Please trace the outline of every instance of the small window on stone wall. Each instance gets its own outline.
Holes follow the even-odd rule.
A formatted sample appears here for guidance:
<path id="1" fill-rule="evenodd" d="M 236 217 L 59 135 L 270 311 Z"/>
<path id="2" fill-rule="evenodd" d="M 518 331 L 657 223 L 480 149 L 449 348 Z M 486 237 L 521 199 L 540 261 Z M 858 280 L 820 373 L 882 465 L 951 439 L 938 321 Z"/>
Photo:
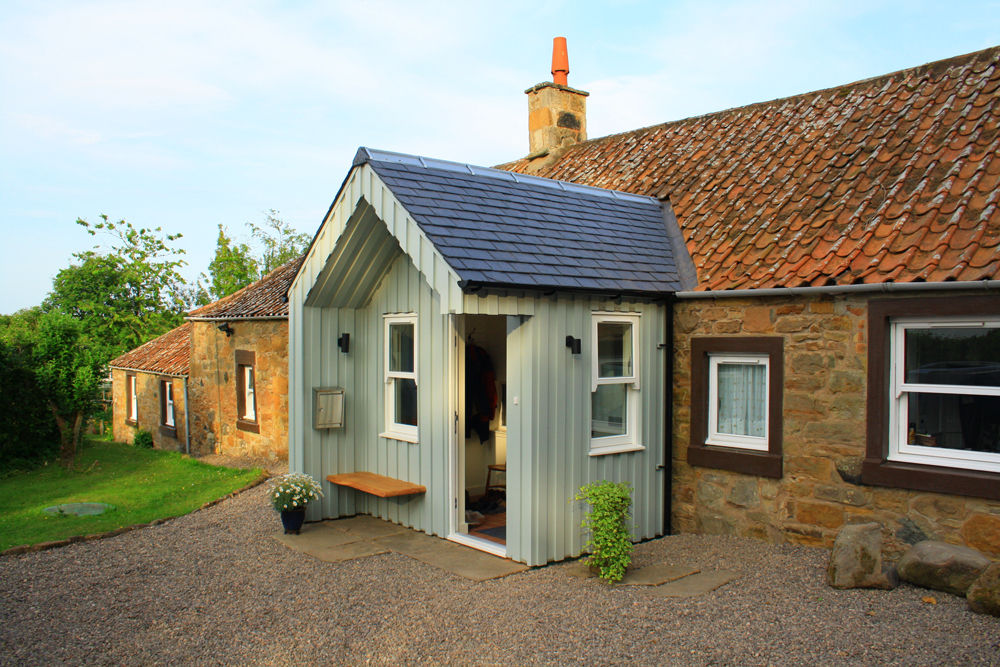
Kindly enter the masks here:
<path id="1" fill-rule="evenodd" d="M 254 351 L 237 350 L 235 354 L 236 368 L 236 392 L 237 414 L 237 427 L 242 430 L 251 432 L 259 433 L 259 425 L 256 400 L 257 388 L 257 381 L 255 363 L 255 355 Z"/>
<path id="2" fill-rule="evenodd" d="M 172 380 L 168 379 L 163 379 L 160 383 L 161 432 L 171 437 L 176 437 L 175 412 L 173 388 Z"/>
<path id="3" fill-rule="evenodd" d="M 138 407 L 136 375 L 130 373 L 126 375 L 126 410 L 125 421 L 130 424 L 137 424 L 137 419 Z"/>
<path id="4" fill-rule="evenodd" d="M 718 468 L 753 475 L 778 478 L 782 476 L 783 337 L 705 337 L 691 339 L 691 409 L 690 440 L 687 456 L 690 465 Z"/>

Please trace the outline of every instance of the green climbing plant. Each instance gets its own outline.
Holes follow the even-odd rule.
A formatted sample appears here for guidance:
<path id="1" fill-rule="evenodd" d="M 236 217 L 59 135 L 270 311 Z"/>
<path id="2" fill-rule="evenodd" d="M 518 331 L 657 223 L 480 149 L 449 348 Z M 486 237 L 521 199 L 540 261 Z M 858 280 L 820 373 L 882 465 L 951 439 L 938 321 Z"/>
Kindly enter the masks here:
<path id="1" fill-rule="evenodd" d="M 601 481 L 582 486 L 573 500 L 588 502 L 591 508 L 585 515 L 580 527 L 589 532 L 589 539 L 585 546 L 590 555 L 586 559 L 587 564 L 598 570 L 599 576 L 609 583 L 620 581 L 631 562 L 631 555 L 633 548 L 629 527 L 631 516 L 630 512 L 632 503 L 631 486 L 628 482 L 616 483 L 608 481 Z"/>

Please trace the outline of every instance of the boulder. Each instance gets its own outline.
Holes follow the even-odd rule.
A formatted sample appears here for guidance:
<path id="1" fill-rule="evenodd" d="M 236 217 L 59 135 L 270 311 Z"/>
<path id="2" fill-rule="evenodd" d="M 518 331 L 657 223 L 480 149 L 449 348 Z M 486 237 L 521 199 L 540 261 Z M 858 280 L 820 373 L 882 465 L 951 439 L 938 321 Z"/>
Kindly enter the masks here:
<path id="1" fill-rule="evenodd" d="M 964 596 L 971 585 L 991 563 L 982 553 L 970 548 L 937 541 L 924 541 L 916 544 L 906 551 L 896 566 L 900 579 L 919 586 Z"/>
<path id="2" fill-rule="evenodd" d="M 865 588 L 892 589 L 897 585 L 898 581 L 893 570 L 883 566 L 881 553 L 882 549 L 882 538 L 881 527 L 877 522 L 863 524 L 849 524 L 840 529 L 835 540 L 827 570 L 827 582 L 831 587 L 840 589 Z"/>
<path id="3" fill-rule="evenodd" d="M 994 562 L 988 566 L 980 576 L 971 585 L 966 595 L 970 609 L 978 613 L 987 614 L 1000 617 L 1000 562 Z"/>

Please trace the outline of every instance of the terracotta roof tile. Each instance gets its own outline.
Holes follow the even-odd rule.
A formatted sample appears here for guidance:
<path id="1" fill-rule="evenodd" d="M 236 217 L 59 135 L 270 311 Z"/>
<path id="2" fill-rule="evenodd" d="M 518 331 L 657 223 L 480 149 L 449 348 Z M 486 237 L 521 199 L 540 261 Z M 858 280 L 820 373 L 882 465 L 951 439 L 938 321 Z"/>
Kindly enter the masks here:
<path id="1" fill-rule="evenodd" d="M 188 322 L 112 360 L 109 365 L 114 368 L 172 375 L 187 375 L 189 370 L 190 352 L 190 335 L 192 324 Z"/>
<path id="2" fill-rule="evenodd" d="M 1000 46 L 841 87 L 697 117 L 585 142 L 562 150 L 553 157 L 517 161 L 502 168 L 602 187 L 670 198 L 699 274 L 699 290 L 870 282 L 1000 278 L 1000 215 L 997 208 L 1000 186 Z"/>
<path id="3" fill-rule="evenodd" d="M 288 304 L 285 298 L 288 289 L 303 259 L 304 255 L 294 259 L 275 269 L 259 280 L 215 302 L 191 311 L 187 317 L 194 319 L 241 319 L 288 318 Z"/>

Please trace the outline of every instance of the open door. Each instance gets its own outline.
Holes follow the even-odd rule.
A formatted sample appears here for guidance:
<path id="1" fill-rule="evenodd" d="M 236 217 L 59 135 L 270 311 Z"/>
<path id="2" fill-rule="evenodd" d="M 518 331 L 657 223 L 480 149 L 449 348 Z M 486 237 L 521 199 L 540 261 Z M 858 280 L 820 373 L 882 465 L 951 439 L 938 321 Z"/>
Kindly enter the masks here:
<path id="1" fill-rule="evenodd" d="M 451 461 L 453 514 L 449 539 L 499 556 L 506 556 L 507 527 L 506 496 L 507 481 L 506 462 L 507 447 L 506 416 L 507 316 L 461 315 L 452 317 L 454 323 L 452 352 L 454 425 Z"/>

